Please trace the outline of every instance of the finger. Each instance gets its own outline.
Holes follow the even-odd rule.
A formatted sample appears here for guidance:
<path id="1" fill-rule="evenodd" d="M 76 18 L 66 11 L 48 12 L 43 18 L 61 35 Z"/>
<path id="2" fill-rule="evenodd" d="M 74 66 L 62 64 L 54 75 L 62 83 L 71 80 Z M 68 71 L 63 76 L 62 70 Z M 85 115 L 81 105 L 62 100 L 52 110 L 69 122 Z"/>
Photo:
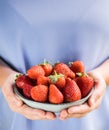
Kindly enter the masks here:
<path id="1" fill-rule="evenodd" d="M 95 103 L 94 101 L 92 106 L 90 106 L 91 110 L 93 110 L 99 108 L 99 107 L 101 104 L 103 97 L 101 97 L 97 100 L 96 101 Z"/>
<path id="2" fill-rule="evenodd" d="M 91 107 L 89 107 L 87 103 L 85 103 L 83 104 L 78 106 L 74 106 L 69 108 L 68 111 L 69 114 L 84 114 L 90 112 L 92 110 Z"/>
<path id="3" fill-rule="evenodd" d="M 19 112 L 24 115 L 33 115 L 40 116 L 44 117 L 45 115 L 45 111 L 39 109 L 35 109 L 30 107 L 25 104 L 24 104 L 18 109 L 18 113 Z"/>
<path id="4" fill-rule="evenodd" d="M 18 97 L 16 94 L 14 94 L 12 85 L 11 84 L 8 86 L 4 86 L 2 90 L 5 97 L 10 107 L 12 108 L 12 105 L 14 107 L 15 106 L 20 107 L 23 103 Z"/>
<path id="5" fill-rule="evenodd" d="M 71 118 L 80 118 L 84 117 L 89 113 L 84 113 L 86 114 L 69 114 L 66 118 L 66 119 Z"/>
<path id="6" fill-rule="evenodd" d="M 59 118 L 59 119 L 64 120 L 68 119 L 69 118 L 79 118 L 83 117 L 87 115 L 87 113 L 79 113 L 81 114 L 75 113 L 68 113 L 67 110 L 63 110 L 60 115 Z"/>
<path id="7" fill-rule="evenodd" d="M 54 116 L 56 115 L 50 112 L 46 112 L 42 110 L 38 109 L 34 109 L 30 107 L 28 107 L 28 106 L 24 104 L 19 110 L 18 112 L 25 116 L 26 118 L 34 120 L 41 119 L 42 120 L 43 119 L 47 119 L 51 120 L 55 119 L 56 116 Z"/>
<path id="8" fill-rule="evenodd" d="M 105 87 L 104 82 L 97 80 L 95 80 L 94 92 L 93 93 L 90 97 L 88 101 L 89 106 L 92 106 L 96 101 L 97 103 L 97 99 L 98 101 L 102 96 L 103 98 L 103 94 L 104 96 L 106 85 Z"/>
<path id="9" fill-rule="evenodd" d="M 56 116 L 55 114 L 50 112 L 46 112 L 45 118 L 48 119 L 53 120 L 57 117 Z"/>
<path id="10" fill-rule="evenodd" d="M 11 86 L 4 86 L 3 89 L 4 94 L 7 101 L 9 105 L 9 106 L 11 109 L 12 110 L 15 112 L 17 112 L 25 116 L 26 118 L 34 120 L 37 119 L 45 119 L 45 112 L 39 109 L 34 109 L 30 107 L 26 106 L 28 105 L 23 104 L 23 103 L 15 93 L 14 95 L 12 84 L 9 85 Z M 55 117 L 55 115 L 51 113 L 47 113 L 47 119 L 54 119 Z"/>
<path id="11" fill-rule="evenodd" d="M 79 115 L 77 114 L 81 115 L 85 115 L 93 110 L 98 108 L 100 105 L 102 101 L 102 96 L 101 99 L 100 97 L 98 101 L 97 99 L 96 103 L 95 101 L 92 106 L 90 106 L 86 103 L 82 105 L 78 106 L 70 107 L 68 110 L 69 115 L 70 114 L 74 114 Z"/>
<path id="12" fill-rule="evenodd" d="M 17 112 L 23 115 L 27 118 L 33 120 L 44 119 L 45 117 L 45 112 L 39 109 L 35 109 L 30 107 L 25 104 L 24 103 L 21 107 L 16 110 L 16 112 Z"/>
<path id="13" fill-rule="evenodd" d="M 36 113 L 40 115 L 41 114 L 42 115 L 45 113 L 41 113 L 42 111 L 40 113 L 40 110 L 35 110 L 31 108 L 24 104 L 23 105 L 23 101 L 22 101 L 18 98 L 16 94 L 14 94 L 13 89 L 13 85 L 14 84 L 10 83 L 10 86 L 5 85 L 3 88 L 3 92 L 8 103 L 10 107 L 13 111 L 18 112 L 26 116 L 28 116 L 28 113 L 30 117 L 30 115 L 34 115 L 35 114 L 36 116 Z M 36 112 L 33 112 L 34 111 Z"/>
<path id="14" fill-rule="evenodd" d="M 10 97 L 12 98 L 8 98 L 7 103 L 8 101 L 9 106 L 12 108 L 13 107 L 15 109 L 21 107 L 23 105 L 23 101 L 16 95 L 15 94 Z"/>
<path id="15" fill-rule="evenodd" d="M 67 117 L 72 118 L 70 117 L 76 118 L 80 118 L 86 116 L 88 114 L 90 113 L 88 112 L 92 112 L 91 111 L 96 109 L 100 106 L 102 99 L 101 97 L 98 101 L 97 99 L 97 103 L 96 101 L 95 106 L 94 104 L 92 108 L 89 109 L 91 110 L 87 110 L 82 113 L 77 113 L 69 114 L 69 116 Z"/>
<path id="16" fill-rule="evenodd" d="M 13 75 L 7 79 L 7 81 L 2 88 L 3 93 L 9 105 L 12 110 L 19 113 L 23 115 L 27 118 L 32 120 L 39 119 L 45 119 L 46 112 L 43 111 L 38 109 L 34 109 L 30 107 L 26 106 L 28 105 L 23 104 L 23 103 L 17 96 L 13 91 L 13 83 L 14 85 Z M 51 114 L 51 118 L 52 118 L 55 116 Z M 50 118 L 50 115 L 49 116 Z"/>
<path id="17" fill-rule="evenodd" d="M 66 110 L 62 110 L 59 115 L 59 119 L 64 120 L 65 120 L 68 115 L 68 113 L 67 108 Z"/>
<path id="18" fill-rule="evenodd" d="M 50 112 L 46 112 L 42 110 L 38 109 L 34 109 L 30 107 L 28 107 L 28 106 L 24 104 L 19 110 L 19 114 L 20 113 L 29 119 L 35 120 L 39 119 L 43 120 L 41 119 L 47 119 L 52 120 L 56 118 L 55 114 Z"/>

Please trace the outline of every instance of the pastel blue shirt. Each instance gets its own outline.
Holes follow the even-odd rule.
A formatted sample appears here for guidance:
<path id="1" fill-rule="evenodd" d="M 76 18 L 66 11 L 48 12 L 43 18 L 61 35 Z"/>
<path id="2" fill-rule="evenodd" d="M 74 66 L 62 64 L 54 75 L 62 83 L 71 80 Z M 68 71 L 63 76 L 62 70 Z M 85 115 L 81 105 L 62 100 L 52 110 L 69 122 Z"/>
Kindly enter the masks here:
<path id="1" fill-rule="evenodd" d="M 109 1 L 107 0 L 50 0 L 43 1 L 35 0 L 0 0 L 0 56 L 13 68 L 20 72 L 25 73 L 27 69 L 33 65 L 43 62 L 43 58 L 53 63 L 57 61 L 61 61 L 67 63 L 78 59 L 83 61 L 86 67 L 86 72 L 96 67 L 102 63 L 108 58 L 109 54 Z M 0 110 L 0 130 L 61 130 L 108 130 L 109 128 L 108 122 L 109 118 L 109 101 L 108 103 L 109 95 L 109 90 L 107 89 L 106 93 L 103 99 L 101 106 L 96 110 L 90 113 L 85 117 L 80 119 L 72 118 L 65 121 L 62 121 L 58 119 L 54 121 L 42 120 L 32 121 L 27 119 L 23 116 L 17 113 L 12 112 L 9 107 L 1 91 L 0 92 Z"/>

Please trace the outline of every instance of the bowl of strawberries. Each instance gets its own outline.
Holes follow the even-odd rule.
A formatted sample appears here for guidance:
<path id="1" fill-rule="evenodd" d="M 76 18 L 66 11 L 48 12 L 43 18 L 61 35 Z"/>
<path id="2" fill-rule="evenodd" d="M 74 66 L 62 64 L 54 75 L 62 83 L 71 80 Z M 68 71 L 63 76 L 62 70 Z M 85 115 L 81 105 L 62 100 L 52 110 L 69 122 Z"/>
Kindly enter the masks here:
<path id="1" fill-rule="evenodd" d="M 28 69 L 26 74 L 21 74 L 17 75 L 15 82 L 14 89 L 14 91 L 23 102 L 29 106 L 33 108 L 41 109 L 46 111 L 57 112 L 61 111 L 71 106 L 78 105 L 80 105 L 86 102 L 93 92 L 94 86 L 94 79 L 90 76 L 85 73 L 85 66 L 82 61 L 78 60 L 75 61 L 68 64 L 66 64 L 61 62 L 53 65 L 46 61 L 44 61 L 44 63 L 33 66 L 32 67 Z"/>

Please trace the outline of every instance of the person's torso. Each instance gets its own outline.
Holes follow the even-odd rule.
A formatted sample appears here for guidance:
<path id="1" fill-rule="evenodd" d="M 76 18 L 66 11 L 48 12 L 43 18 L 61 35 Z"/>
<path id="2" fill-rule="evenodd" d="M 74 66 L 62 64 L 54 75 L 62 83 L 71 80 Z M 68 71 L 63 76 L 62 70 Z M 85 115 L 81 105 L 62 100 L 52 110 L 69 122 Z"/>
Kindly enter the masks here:
<path id="1" fill-rule="evenodd" d="M 17 1 L 11 0 L 7 1 L 1 1 L 0 10 L 0 15 L 1 19 L 0 24 L 1 29 L 0 32 L 0 44 L 3 46 L 0 48 L 1 56 L 16 68 L 20 71 L 25 72 L 27 68 L 35 64 L 41 63 L 45 59 L 53 63 L 57 61 L 67 62 L 76 60 L 77 59 L 83 60 L 87 66 L 87 70 L 91 69 L 102 62 L 102 60 L 106 59 L 107 57 L 109 47 L 108 44 L 108 33 L 105 27 L 103 25 L 107 23 L 101 19 L 100 12 L 102 12 L 102 17 L 105 13 L 104 8 L 107 9 L 102 2 L 98 3 L 99 2 L 93 0 L 87 1 L 88 0 L 78 1 L 70 0 L 66 1 L 61 0 L 55 1 L 56 0 L 50 1 L 39 1 L 35 0 L 34 2 L 22 0 Z"/>

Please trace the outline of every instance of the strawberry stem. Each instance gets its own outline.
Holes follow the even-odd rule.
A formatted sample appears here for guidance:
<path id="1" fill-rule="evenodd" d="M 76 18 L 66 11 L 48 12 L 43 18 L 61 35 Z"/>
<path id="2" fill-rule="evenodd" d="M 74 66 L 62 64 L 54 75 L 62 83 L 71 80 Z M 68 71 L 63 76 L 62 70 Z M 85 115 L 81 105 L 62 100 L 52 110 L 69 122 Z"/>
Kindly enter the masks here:
<path id="1" fill-rule="evenodd" d="M 41 65 L 52 64 L 50 63 L 49 63 L 45 58 L 42 64 L 38 64 Z"/>
<path id="2" fill-rule="evenodd" d="M 45 58 L 43 64 L 44 65 L 45 65 L 49 63 Z"/>
<path id="3" fill-rule="evenodd" d="M 73 63 L 74 62 L 72 62 L 67 63 L 69 64 L 70 67 Z"/>
<path id="4" fill-rule="evenodd" d="M 24 75 L 22 74 L 16 74 L 15 77 L 15 82 L 19 76 Z"/>
<path id="5" fill-rule="evenodd" d="M 87 73 L 83 72 L 85 73 L 79 72 L 75 74 L 80 77 L 84 76 L 88 76 Z"/>
<path id="6" fill-rule="evenodd" d="M 55 61 L 57 62 L 53 65 L 55 66 L 61 62 L 59 61 Z"/>
<path id="7" fill-rule="evenodd" d="M 60 78 L 65 75 L 61 74 L 57 74 L 55 70 L 54 72 L 54 75 L 52 75 L 48 76 L 52 82 L 52 83 L 56 83 L 58 80 Z"/>

